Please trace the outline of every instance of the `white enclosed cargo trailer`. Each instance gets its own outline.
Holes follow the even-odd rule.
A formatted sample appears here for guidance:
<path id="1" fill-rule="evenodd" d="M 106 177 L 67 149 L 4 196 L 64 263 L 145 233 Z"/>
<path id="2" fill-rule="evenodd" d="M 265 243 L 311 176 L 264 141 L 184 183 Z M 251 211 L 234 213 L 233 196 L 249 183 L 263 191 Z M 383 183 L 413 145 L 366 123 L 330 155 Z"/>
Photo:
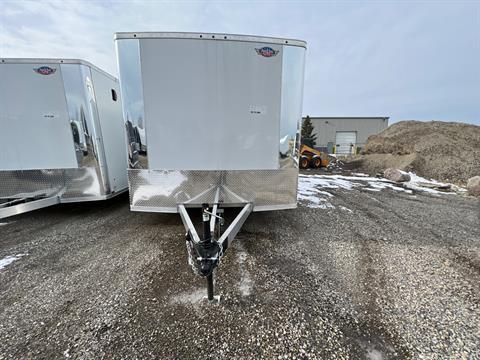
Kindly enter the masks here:
<path id="1" fill-rule="evenodd" d="M 51 59 L 0 59 L 0 66 L 0 180 L 0 218 L 58 203 L 107 199 L 128 189 L 126 174 L 127 162 L 119 86 L 117 79 L 87 62 L 81 60 Z"/>
<path id="2" fill-rule="evenodd" d="M 207 277 L 210 291 L 213 269 L 250 212 L 295 208 L 297 200 L 298 156 L 298 137 L 302 113 L 303 84 L 306 43 L 302 41 L 266 37 L 197 33 L 117 33 L 115 36 L 128 144 L 130 201 L 132 211 L 179 212 L 187 230 L 191 264 L 198 272 Z M 239 207 L 243 210 L 221 236 L 215 238 L 218 210 L 222 207 Z M 197 233 L 187 213 L 189 207 L 201 207 L 204 221 L 203 240 Z"/>

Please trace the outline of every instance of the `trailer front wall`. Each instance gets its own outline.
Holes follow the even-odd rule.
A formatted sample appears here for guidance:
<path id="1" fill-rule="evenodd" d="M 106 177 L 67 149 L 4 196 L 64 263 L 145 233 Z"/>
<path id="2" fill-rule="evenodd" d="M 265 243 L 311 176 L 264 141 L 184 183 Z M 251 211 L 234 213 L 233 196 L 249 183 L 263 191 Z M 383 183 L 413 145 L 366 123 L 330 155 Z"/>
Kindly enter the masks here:
<path id="1" fill-rule="evenodd" d="M 301 119 L 305 47 L 258 41 L 210 40 L 194 38 L 146 38 L 116 39 L 129 155 L 129 180 L 132 209 L 142 211 L 176 212 L 178 203 L 198 204 L 213 201 L 214 192 L 208 191 L 221 183 L 254 204 L 254 211 L 295 207 L 298 170 L 297 136 Z M 238 199 L 228 198 L 222 199 L 225 204 L 234 204 Z"/>
<path id="2" fill-rule="evenodd" d="M 148 153 L 149 167 L 153 169 L 194 170 L 246 170 L 277 169 L 279 160 L 278 151 L 282 64 L 283 52 L 268 59 L 257 55 L 255 48 L 263 48 L 262 44 L 254 43 L 203 41 L 192 39 L 179 40 L 175 39 L 141 39 L 140 50 L 146 120 L 146 129 L 149 140 Z"/>
<path id="3" fill-rule="evenodd" d="M 49 66 L 52 72 L 46 76 L 35 71 L 45 65 L 41 63 L 1 63 L 0 68 L 0 171 L 15 170 L 54 169 L 77 168 L 77 163 L 68 116 L 63 87 L 62 73 L 59 64 Z"/>

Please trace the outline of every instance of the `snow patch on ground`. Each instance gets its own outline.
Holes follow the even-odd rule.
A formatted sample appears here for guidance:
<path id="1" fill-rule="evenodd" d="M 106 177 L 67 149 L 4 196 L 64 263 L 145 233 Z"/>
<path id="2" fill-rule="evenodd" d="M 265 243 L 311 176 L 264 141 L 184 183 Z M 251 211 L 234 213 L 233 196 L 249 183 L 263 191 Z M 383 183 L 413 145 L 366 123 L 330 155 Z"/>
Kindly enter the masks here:
<path id="1" fill-rule="evenodd" d="M 251 277 L 249 272 L 246 267 L 247 253 L 241 242 L 238 241 L 234 244 L 237 252 L 237 264 L 238 262 L 241 277 L 240 281 L 238 285 L 240 292 L 242 296 L 247 296 L 251 295 L 253 284 L 254 283 Z"/>
<path id="2" fill-rule="evenodd" d="M 453 184 L 440 182 L 433 179 L 428 180 L 411 172 L 399 171 L 410 176 L 410 181 L 404 183 L 406 187 L 413 190 L 426 192 L 432 194 L 445 194 L 445 192 L 434 189 L 427 187 L 421 185 L 424 184 L 450 187 L 453 191 L 461 193 L 468 191 L 463 188 Z"/>
<path id="3" fill-rule="evenodd" d="M 410 172 L 410 181 L 400 184 L 394 183 L 384 178 L 371 177 L 362 173 L 353 173 L 353 176 L 335 175 L 299 175 L 298 190 L 298 200 L 312 208 L 331 209 L 335 209 L 335 207 L 330 201 L 335 195 L 325 190 L 332 189 L 339 189 L 352 190 L 355 188 L 361 188 L 368 191 L 377 192 L 388 189 L 413 195 L 413 191 L 424 192 L 437 195 L 447 193 L 424 185 L 436 186 L 451 186 L 451 189 L 456 192 L 462 192 L 466 190 L 452 184 L 441 183 L 434 180 L 428 180 Z M 339 208 L 345 211 L 345 207 L 340 206 Z"/>
<path id="4" fill-rule="evenodd" d="M 2 259 L 0 259 L 0 270 L 4 269 L 6 267 L 15 261 L 16 261 L 23 257 L 24 256 L 28 255 L 26 254 L 16 254 L 18 255 L 14 255 L 8 256 Z"/>
<path id="5" fill-rule="evenodd" d="M 298 200 L 307 204 L 307 207 L 325 209 L 335 209 L 335 206 L 329 201 L 334 195 L 324 190 L 333 189 L 340 189 L 351 190 L 358 187 L 364 187 L 366 181 L 375 185 L 377 181 L 381 182 L 384 180 L 366 176 L 363 174 L 359 174 L 356 176 L 329 175 L 299 175 L 298 192 Z M 379 191 L 385 186 L 378 185 L 377 188 L 373 188 L 373 191 Z M 390 185 L 386 182 L 384 183 Z"/>
<path id="6" fill-rule="evenodd" d="M 412 194 L 412 190 L 409 190 L 402 187 L 397 186 L 393 184 L 386 182 L 373 181 L 369 181 L 368 184 L 371 188 L 366 188 L 366 190 L 375 191 L 380 191 L 384 189 L 391 189 L 396 191 L 400 191 Z"/>
<path id="7" fill-rule="evenodd" d="M 328 187 L 329 183 L 323 179 L 318 178 L 316 175 L 300 175 L 299 179 L 298 188 L 298 200 L 302 201 L 308 204 L 309 207 L 326 209 L 329 208 L 334 208 L 332 204 L 328 200 L 328 198 L 334 196 L 326 191 L 319 190 L 316 186 L 320 186 L 324 188 Z"/>
<path id="8" fill-rule="evenodd" d="M 201 288 L 195 290 L 191 292 L 187 292 L 181 293 L 172 297 L 170 303 L 175 304 L 180 304 L 184 305 L 195 304 L 199 303 L 207 296 L 207 292 L 206 288 Z"/>

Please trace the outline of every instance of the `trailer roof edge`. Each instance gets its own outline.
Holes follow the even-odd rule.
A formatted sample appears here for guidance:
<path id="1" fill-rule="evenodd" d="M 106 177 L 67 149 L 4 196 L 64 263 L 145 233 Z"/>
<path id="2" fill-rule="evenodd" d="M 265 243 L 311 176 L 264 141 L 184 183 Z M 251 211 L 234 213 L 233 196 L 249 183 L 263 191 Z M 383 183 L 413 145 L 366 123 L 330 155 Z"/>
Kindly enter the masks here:
<path id="1" fill-rule="evenodd" d="M 335 119 L 349 119 L 347 120 L 354 119 L 388 119 L 391 117 L 387 116 L 370 116 L 372 117 L 366 116 L 357 116 L 359 117 L 351 116 L 344 116 L 346 117 L 340 116 L 330 116 L 332 117 L 324 116 L 309 116 L 310 119 L 318 119 L 322 120 Z M 307 118 L 305 117 L 309 115 L 304 115 L 306 116 L 302 116 L 302 118 Z"/>
<path id="2" fill-rule="evenodd" d="M 35 63 L 58 64 L 79 64 L 87 66 L 96 70 L 110 78 L 118 83 L 118 79 L 104 70 L 100 68 L 85 60 L 79 59 L 74 59 L 52 58 L 0 58 L 0 63 Z"/>
<path id="3" fill-rule="evenodd" d="M 302 47 L 306 48 L 307 42 L 302 40 L 282 38 L 247 35 L 216 33 L 178 32 L 117 32 L 114 36 L 114 40 L 147 38 L 182 39 L 214 40 L 223 41 L 238 41 L 251 42 L 277 44 L 282 45 Z"/>

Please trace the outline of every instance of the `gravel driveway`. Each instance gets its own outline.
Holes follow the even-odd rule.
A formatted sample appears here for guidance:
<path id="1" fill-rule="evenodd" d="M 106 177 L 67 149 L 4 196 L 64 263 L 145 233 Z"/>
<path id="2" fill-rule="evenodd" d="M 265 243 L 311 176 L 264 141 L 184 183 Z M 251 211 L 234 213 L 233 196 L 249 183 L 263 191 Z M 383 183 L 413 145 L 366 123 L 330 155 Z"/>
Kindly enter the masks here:
<path id="1" fill-rule="evenodd" d="M 126 196 L 101 203 L 60 205 L 0 221 L 0 359 L 49 358 L 182 358 L 364 358 L 371 359 L 412 358 L 480 358 L 480 201 L 455 195 L 435 195 L 391 189 L 343 188 L 320 189 L 331 206 L 316 206 L 302 200 L 296 210 L 252 214 L 224 259 L 216 275 L 216 291 L 222 295 L 221 304 L 208 304 L 202 299 L 206 292 L 204 280 L 193 275 L 187 264 L 182 224 L 178 215 L 130 213 Z"/>

